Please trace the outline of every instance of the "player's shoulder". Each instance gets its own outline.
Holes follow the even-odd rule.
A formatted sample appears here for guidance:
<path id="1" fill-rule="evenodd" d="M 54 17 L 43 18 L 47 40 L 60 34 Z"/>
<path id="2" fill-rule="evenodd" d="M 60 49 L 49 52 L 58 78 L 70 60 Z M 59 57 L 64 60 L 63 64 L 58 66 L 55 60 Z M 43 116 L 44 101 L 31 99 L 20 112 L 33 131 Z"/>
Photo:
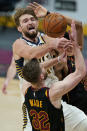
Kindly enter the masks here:
<path id="1" fill-rule="evenodd" d="M 43 87 L 42 90 L 43 94 L 44 92 L 45 97 L 49 97 L 49 88 L 47 87 Z"/>
<path id="2" fill-rule="evenodd" d="M 13 48 L 14 47 L 19 45 L 20 47 L 20 43 L 22 47 L 22 44 L 26 44 L 24 40 L 20 38 L 19 38 L 15 40 L 13 44 Z"/>

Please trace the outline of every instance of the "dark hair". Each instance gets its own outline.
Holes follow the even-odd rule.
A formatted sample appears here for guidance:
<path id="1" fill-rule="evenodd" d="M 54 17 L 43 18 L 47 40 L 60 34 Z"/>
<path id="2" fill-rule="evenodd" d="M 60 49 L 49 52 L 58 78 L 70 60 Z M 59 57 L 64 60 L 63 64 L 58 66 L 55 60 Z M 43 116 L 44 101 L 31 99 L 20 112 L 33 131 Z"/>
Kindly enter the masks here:
<path id="1" fill-rule="evenodd" d="M 34 12 L 31 8 L 21 8 L 17 9 L 16 13 L 14 15 L 14 20 L 17 27 L 20 25 L 19 19 L 22 15 L 27 14 L 29 14 L 33 16 L 37 19 L 37 18 Z"/>
<path id="2" fill-rule="evenodd" d="M 38 82 L 40 76 L 41 70 L 38 60 L 35 58 L 31 59 L 28 63 L 27 62 L 23 68 L 23 75 L 24 79 L 28 81 L 29 82 L 34 83 L 34 84 Z"/>

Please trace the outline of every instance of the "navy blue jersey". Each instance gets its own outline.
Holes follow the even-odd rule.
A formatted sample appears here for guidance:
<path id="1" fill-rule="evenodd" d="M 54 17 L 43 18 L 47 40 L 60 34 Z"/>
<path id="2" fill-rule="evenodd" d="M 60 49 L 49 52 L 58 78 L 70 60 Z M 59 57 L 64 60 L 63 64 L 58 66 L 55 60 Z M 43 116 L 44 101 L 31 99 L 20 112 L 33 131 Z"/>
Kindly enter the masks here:
<path id="1" fill-rule="evenodd" d="M 63 96 L 63 100 L 67 102 L 67 103 L 77 107 L 83 111 L 84 111 L 85 114 L 87 114 L 87 90 L 86 92 L 84 88 L 85 84 L 85 81 L 87 80 L 84 79 L 82 80 L 81 80 L 75 88 Z M 68 74 L 69 74 L 75 71 L 75 58 L 72 56 L 68 56 L 68 62 L 67 60 L 68 68 Z"/>
<path id="2" fill-rule="evenodd" d="M 33 131 L 65 131 L 64 122 L 64 118 L 63 116 L 62 105 L 60 109 L 55 108 L 51 103 L 49 99 L 49 88 L 44 87 L 44 88 L 39 89 L 38 91 L 33 91 L 35 90 L 31 87 L 29 87 L 25 96 L 25 104 L 27 108 L 29 116 L 31 122 L 32 128 Z"/>

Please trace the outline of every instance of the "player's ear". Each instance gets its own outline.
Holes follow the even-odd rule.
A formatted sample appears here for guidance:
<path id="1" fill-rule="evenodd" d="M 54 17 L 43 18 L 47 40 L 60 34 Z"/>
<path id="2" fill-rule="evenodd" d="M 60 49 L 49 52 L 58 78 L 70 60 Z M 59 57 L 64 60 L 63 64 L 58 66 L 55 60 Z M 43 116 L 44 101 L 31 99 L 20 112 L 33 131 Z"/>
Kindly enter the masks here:
<path id="1" fill-rule="evenodd" d="M 44 75 L 45 74 L 41 73 L 40 78 L 42 80 L 44 80 Z"/>
<path id="2" fill-rule="evenodd" d="M 19 32 L 22 32 L 21 26 L 18 26 L 17 29 Z"/>

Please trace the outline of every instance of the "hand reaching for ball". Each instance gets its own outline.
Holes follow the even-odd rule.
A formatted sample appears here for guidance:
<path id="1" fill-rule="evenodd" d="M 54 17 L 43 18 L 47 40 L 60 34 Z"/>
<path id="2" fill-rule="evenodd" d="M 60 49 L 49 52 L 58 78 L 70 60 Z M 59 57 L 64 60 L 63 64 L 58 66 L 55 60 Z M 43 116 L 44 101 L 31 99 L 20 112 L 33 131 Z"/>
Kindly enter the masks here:
<path id="1" fill-rule="evenodd" d="M 38 18 L 45 17 L 47 13 L 47 9 L 45 8 L 41 5 L 35 2 L 31 3 L 26 7 L 31 8 L 32 8 L 34 12 L 37 17 Z"/>

